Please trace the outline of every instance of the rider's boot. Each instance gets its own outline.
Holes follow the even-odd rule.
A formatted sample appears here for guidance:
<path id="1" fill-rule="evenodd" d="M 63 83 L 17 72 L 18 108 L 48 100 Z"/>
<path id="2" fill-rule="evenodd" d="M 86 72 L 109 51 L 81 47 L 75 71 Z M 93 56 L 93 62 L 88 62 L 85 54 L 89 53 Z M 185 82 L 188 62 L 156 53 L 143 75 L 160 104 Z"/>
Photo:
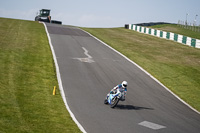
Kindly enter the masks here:
<path id="1" fill-rule="evenodd" d="M 108 93 L 106 97 L 107 100 L 110 94 Z"/>

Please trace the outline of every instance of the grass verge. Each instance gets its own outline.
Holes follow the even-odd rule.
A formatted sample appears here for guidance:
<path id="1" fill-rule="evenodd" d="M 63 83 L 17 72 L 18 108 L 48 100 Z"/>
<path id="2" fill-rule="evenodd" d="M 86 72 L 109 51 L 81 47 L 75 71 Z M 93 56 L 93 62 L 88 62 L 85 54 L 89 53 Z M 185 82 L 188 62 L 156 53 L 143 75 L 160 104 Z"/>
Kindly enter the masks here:
<path id="1" fill-rule="evenodd" d="M 180 44 L 175 42 L 151 36 L 122 28 L 82 28 L 95 36 L 106 43 L 126 56 L 135 62 L 146 70 L 176 94 L 181 98 L 199 111 L 200 111 L 200 53 L 200 49 L 198 49 Z"/>
<path id="2" fill-rule="evenodd" d="M 58 86 L 53 60 L 45 30 L 43 25 L 36 22 L 19 20 L 0 18 L 0 85 L 1 90 L 0 97 L 0 132 L 5 133 L 15 132 L 16 133 L 34 132 L 48 133 L 63 132 L 81 132 L 71 118 L 63 102 L 58 89 L 57 88 L 57 93 L 54 97 L 52 94 L 53 86 Z"/>

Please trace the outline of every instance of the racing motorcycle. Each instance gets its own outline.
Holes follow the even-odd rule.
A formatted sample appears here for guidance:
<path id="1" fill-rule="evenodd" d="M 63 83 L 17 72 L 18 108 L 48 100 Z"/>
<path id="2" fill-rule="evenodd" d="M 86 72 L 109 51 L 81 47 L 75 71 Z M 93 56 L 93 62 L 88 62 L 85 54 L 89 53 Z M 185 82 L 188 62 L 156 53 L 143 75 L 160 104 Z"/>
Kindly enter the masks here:
<path id="1" fill-rule="evenodd" d="M 117 103 L 118 105 L 119 100 L 124 101 L 124 98 L 123 97 L 125 96 L 125 92 L 120 92 L 119 88 L 118 90 L 117 88 L 116 92 L 113 93 L 115 94 L 111 93 L 107 96 L 106 97 L 105 101 L 104 99 L 104 104 L 110 104 L 111 109 L 112 108 L 116 107 Z"/>

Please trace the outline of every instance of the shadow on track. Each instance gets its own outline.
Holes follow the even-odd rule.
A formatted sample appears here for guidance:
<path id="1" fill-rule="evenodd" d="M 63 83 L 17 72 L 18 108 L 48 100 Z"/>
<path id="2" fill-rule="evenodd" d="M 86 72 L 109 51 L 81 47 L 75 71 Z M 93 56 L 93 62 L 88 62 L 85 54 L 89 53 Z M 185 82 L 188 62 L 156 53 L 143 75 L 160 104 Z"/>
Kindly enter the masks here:
<path id="1" fill-rule="evenodd" d="M 130 105 L 118 105 L 114 108 L 116 109 L 129 110 L 155 110 L 152 108 L 142 107 Z"/>

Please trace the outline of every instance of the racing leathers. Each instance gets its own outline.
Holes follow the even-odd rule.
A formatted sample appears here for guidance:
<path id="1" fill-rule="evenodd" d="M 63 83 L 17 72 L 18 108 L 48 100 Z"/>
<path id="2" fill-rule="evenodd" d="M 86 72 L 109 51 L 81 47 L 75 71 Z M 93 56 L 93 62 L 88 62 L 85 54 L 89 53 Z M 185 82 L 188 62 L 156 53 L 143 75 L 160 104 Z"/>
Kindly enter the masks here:
<path id="1" fill-rule="evenodd" d="M 126 100 L 125 99 L 126 94 L 127 92 L 127 88 L 125 86 L 125 88 L 121 85 L 123 84 L 120 84 L 118 85 L 111 90 L 110 93 L 107 94 L 107 98 L 109 95 L 110 94 L 115 94 L 117 91 L 118 88 L 120 92 L 124 92 L 124 95 L 122 97 L 122 101 Z"/>

